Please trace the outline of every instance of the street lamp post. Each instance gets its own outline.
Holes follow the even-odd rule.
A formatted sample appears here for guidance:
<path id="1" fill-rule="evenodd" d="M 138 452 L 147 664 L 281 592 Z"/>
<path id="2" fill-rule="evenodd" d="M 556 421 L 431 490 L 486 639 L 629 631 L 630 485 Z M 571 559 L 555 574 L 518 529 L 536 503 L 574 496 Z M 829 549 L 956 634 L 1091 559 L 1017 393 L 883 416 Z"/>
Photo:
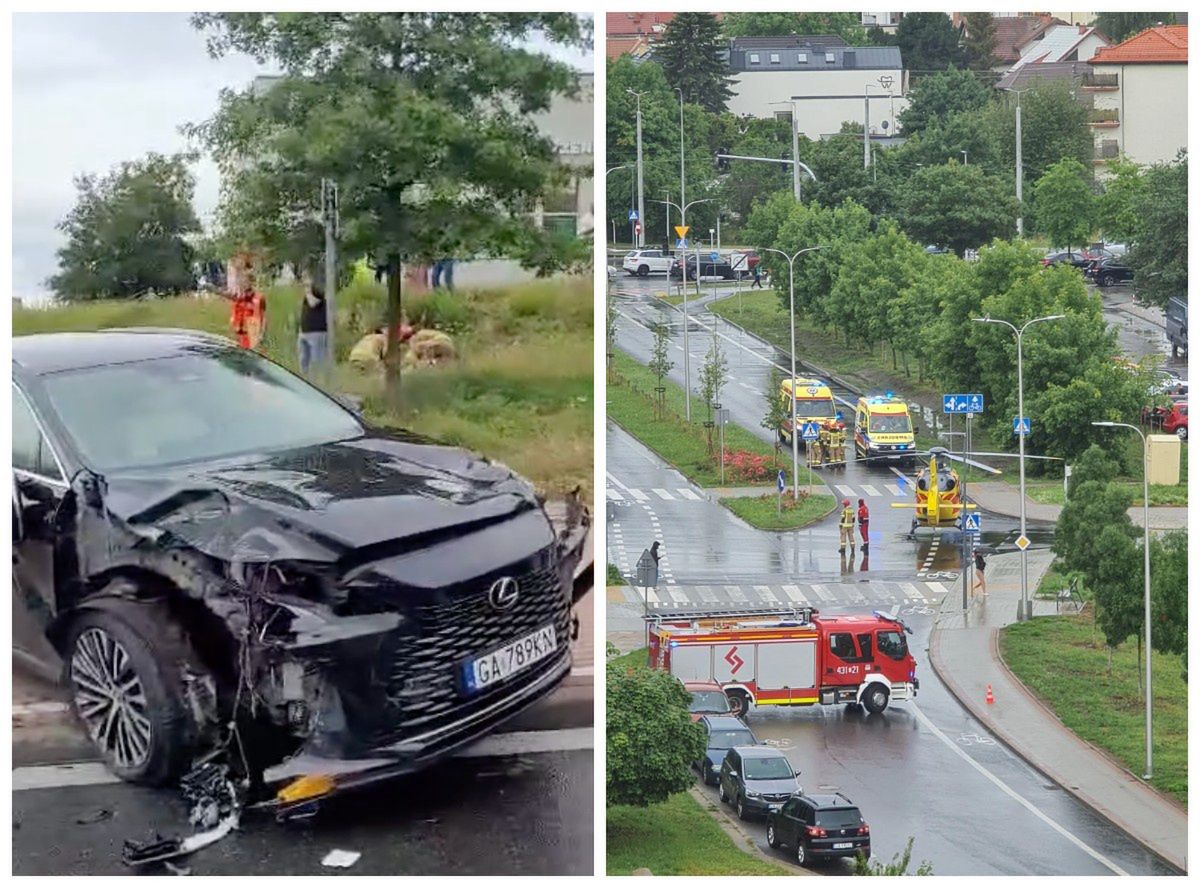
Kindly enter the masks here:
<path id="1" fill-rule="evenodd" d="M 1016 222 L 1017 233 L 1019 237 L 1023 236 L 1023 142 L 1022 135 L 1021 94 L 1029 89 L 1018 90 L 1008 89 L 1017 96 L 1015 111 L 1015 179 L 1016 197 L 1018 204 L 1018 216 Z"/>
<path id="2" fill-rule="evenodd" d="M 624 169 L 628 169 L 628 165 L 618 165 L 606 170 L 606 177 L 613 172 Z M 616 242 L 616 218 L 612 219 L 613 231 L 613 242 L 615 248 Z"/>
<path id="3" fill-rule="evenodd" d="M 1145 699 L 1145 751 L 1146 759 L 1144 779 L 1152 779 L 1152 690 L 1151 667 L 1151 578 L 1149 509 L 1148 502 L 1149 450 L 1147 437 L 1141 430 L 1132 424 L 1108 421 L 1092 421 L 1092 426 L 1109 427 L 1120 427 L 1130 429 L 1139 435 L 1143 444 L 1143 510 L 1144 586 L 1145 660 L 1146 676 Z"/>
<path id="4" fill-rule="evenodd" d="M 796 407 L 795 403 L 796 369 L 795 317 L 794 288 L 794 262 L 801 254 L 822 249 L 821 245 L 802 249 L 791 255 L 781 250 L 772 248 L 759 248 L 759 252 L 771 252 L 779 254 L 787 260 L 789 267 L 790 336 L 791 340 L 791 432 L 793 463 L 793 491 L 794 501 L 798 501 L 798 438 L 796 424 Z"/>
<path id="5" fill-rule="evenodd" d="M 686 204 L 685 179 L 684 144 L 684 103 L 682 89 L 676 86 L 675 91 L 679 93 L 680 105 L 680 195 L 681 197 L 680 204 Z M 681 225 L 685 223 L 681 218 Z"/>
<path id="6" fill-rule="evenodd" d="M 870 142 L 870 132 L 869 125 L 870 121 L 869 106 L 869 88 L 883 88 L 874 84 L 869 83 L 864 85 L 864 118 L 863 122 L 864 126 L 864 170 L 872 165 L 872 160 Z M 890 95 L 890 91 L 886 94 Z"/>
<path id="7" fill-rule="evenodd" d="M 644 206 L 642 146 L 642 119 L 640 107 L 640 100 L 643 94 L 627 88 L 628 93 L 634 95 L 637 99 L 636 126 L 637 154 L 637 181 L 638 199 L 637 203 L 638 217 L 637 221 L 638 225 L 637 232 L 635 236 L 635 248 L 641 248 L 644 244 L 645 219 Z"/>
<path id="8" fill-rule="evenodd" d="M 993 323 L 1007 326 L 1015 333 L 1017 345 L 1018 394 L 1018 420 L 1017 429 L 1019 445 L 1020 508 L 1020 530 L 1022 538 L 1026 538 L 1025 463 L 1025 435 L 1024 431 L 1025 413 L 1023 403 L 1023 369 L 1022 340 L 1025 330 L 1030 326 L 1039 322 L 1062 319 L 1065 315 L 1051 315 L 1031 319 L 1019 328 L 1005 320 L 987 317 L 971 319 L 976 322 Z M 1018 614 L 1018 622 L 1031 618 L 1031 603 L 1028 596 L 1027 548 L 1021 548 L 1021 602 Z"/>
<path id="9" fill-rule="evenodd" d="M 685 249 L 681 253 L 681 290 L 683 297 L 684 365 L 685 379 L 685 420 L 690 423 L 691 417 L 690 402 L 691 398 L 690 383 L 690 352 L 686 278 L 687 253 Z M 712 199 L 700 199 L 681 205 L 668 201 L 658 201 L 674 207 L 680 212 L 681 222 L 681 228 L 686 224 L 686 209 L 693 205 L 704 202 L 712 202 Z M 699 295 L 699 255 L 697 251 L 697 290 Z"/>

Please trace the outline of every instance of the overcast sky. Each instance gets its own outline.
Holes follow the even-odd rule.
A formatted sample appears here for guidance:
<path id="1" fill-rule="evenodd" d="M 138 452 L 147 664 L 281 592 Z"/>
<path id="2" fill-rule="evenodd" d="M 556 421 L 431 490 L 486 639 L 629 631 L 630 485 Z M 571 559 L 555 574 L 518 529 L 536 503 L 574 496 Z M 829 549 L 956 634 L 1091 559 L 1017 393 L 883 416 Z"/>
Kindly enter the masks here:
<path id="1" fill-rule="evenodd" d="M 248 56 L 230 55 L 215 61 L 206 54 L 203 35 L 191 28 L 187 13 L 29 13 L 13 15 L 13 295 L 31 302 L 47 297 L 44 280 L 56 271 L 56 251 L 63 241 L 55 226 L 69 211 L 75 198 L 74 177 L 84 172 L 105 173 L 116 163 L 143 156 L 148 151 L 172 153 L 189 147 L 178 131 L 181 124 L 201 121 L 214 113 L 221 87 L 242 88 L 258 73 L 269 73 Z M 195 205 L 203 223 L 207 224 L 219 198 L 216 167 L 205 158 L 194 169 L 197 179 Z M 585 70 L 592 70 L 591 57 L 553 47 L 552 54 Z"/>

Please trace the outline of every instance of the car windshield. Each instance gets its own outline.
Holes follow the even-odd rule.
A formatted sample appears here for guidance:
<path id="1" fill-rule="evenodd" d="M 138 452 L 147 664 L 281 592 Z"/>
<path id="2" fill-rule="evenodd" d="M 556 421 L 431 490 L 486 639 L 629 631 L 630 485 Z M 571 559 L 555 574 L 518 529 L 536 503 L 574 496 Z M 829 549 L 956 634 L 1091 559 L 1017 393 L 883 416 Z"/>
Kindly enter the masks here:
<path id="1" fill-rule="evenodd" d="M 748 780 L 785 779 L 792 778 L 794 774 L 791 764 L 785 757 L 750 758 L 744 759 L 744 777 Z"/>
<path id="2" fill-rule="evenodd" d="M 836 408 L 832 398 L 815 398 L 797 397 L 795 406 L 797 416 L 827 418 L 833 418 L 836 414 Z"/>
<path id="3" fill-rule="evenodd" d="M 896 660 L 903 660 L 907 654 L 906 640 L 902 632 L 889 630 L 877 632 L 877 648 L 880 653 Z"/>
<path id="4" fill-rule="evenodd" d="M 728 699 L 722 691 L 693 691 L 689 712 L 725 712 L 730 710 Z"/>
<path id="5" fill-rule="evenodd" d="M 856 827 L 861 824 L 861 813 L 855 808 L 842 808 L 836 809 L 818 810 L 816 819 L 817 825 L 824 828 L 845 828 Z"/>
<path id="6" fill-rule="evenodd" d="M 99 472 L 216 459 L 244 453 L 305 446 L 359 437 L 364 431 L 353 415 L 301 379 L 248 350 L 197 346 L 178 356 L 60 372 L 45 377 L 45 389 L 54 408 L 84 460 Z"/>
<path id="7" fill-rule="evenodd" d="M 716 730 L 709 735 L 708 748 L 713 749 L 728 749 L 737 746 L 754 745 L 754 739 L 748 730 Z"/>
<path id="8" fill-rule="evenodd" d="M 871 415 L 870 420 L 870 431 L 876 433 L 908 433 L 911 429 L 909 416 L 905 414 L 892 414 L 890 415 Z"/>

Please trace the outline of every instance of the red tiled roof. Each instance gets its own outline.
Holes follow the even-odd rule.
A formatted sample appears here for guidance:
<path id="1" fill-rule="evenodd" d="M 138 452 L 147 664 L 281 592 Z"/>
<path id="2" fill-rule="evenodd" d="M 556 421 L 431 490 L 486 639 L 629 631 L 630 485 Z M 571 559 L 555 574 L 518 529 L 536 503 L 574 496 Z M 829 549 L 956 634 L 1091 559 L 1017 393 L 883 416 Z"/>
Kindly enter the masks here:
<path id="1" fill-rule="evenodd" d="M 609 37 L 606 41 L 606 54 L 609 59 L 615 59 L 624 54 L 628 53 L 632 53 L 639 47 L 643 45 L 645 38 L 639 36 L 619 37 Z"/>
<path id="2" fill-rule="evenodd" d="M 1052 25 L 1065 23 L 1051 15 L 1042 13 L 1030 16 L 1024 15 L 1013 17 L 993 17 L 993 24 L 995 37 L 993 55 L 998 63 L 1007 65 L 1017 61 L 1021 57 L 1018 48 L 1036 35 Z"/>
<path id="3" fill-rule="evenodd" d="M 1159 25 L 1146 30 L 1116 45 L 1099 50 L 1089 61 L 1094 64 L 1165 63 L 1186 63 L 1188 59 L 1187 50 L 1187 25 Z"/>
<path id="4" fill-rule="evenodd" d="M 620 36 L 621 37 L 642 36 L 654 33 L 655 26 L 664 26 L 675 16 L 674 12 L 645 13 L 641 12 L 611 12 L 606 14 L 606 33 L 609 38 Z"/>

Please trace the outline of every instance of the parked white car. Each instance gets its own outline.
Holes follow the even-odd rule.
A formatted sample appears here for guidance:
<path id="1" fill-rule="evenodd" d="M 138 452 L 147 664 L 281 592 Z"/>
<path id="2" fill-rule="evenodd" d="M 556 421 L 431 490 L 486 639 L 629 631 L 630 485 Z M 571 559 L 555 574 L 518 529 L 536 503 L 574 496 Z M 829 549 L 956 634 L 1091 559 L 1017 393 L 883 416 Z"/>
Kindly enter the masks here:
<path id="1" fill-rule="evenodd" d="M 660 250 L 643 250 L 630 251 L 625 257 L 623 263 L 624 270 L 630 274 L 645 278 L 651 274 L 667 274 L 674 262 L 673 257 Z"/>

